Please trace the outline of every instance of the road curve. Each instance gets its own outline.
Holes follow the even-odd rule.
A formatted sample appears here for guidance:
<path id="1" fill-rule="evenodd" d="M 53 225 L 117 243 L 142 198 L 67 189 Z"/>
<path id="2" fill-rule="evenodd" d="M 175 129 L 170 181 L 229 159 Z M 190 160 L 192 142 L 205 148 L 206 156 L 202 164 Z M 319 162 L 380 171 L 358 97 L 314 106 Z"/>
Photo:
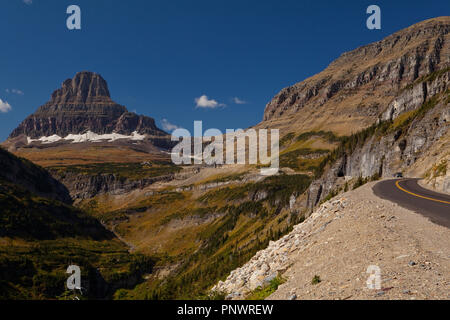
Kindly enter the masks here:
<path id="1" fill-rule="evenodd" d="M 420 187 L 417 183 L 419 179 L 393 179 L 382 181 L 373 186 L 373 191 L 378 197 L 389 200 L 409 209 L 419 213 L 427 217 L 434 223 L 450 228 L 450 195 L 442 194 Z"/>

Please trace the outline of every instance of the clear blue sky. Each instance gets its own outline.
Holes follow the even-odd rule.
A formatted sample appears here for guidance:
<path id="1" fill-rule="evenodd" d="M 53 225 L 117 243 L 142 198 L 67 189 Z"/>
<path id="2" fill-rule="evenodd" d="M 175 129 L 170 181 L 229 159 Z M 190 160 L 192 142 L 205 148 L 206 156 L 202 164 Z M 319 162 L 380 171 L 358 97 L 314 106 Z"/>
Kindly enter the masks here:
<path id="1" fill-rule="evenodd" d="M 173 124 L 192 130 L 193 120 L 203 120 L 205 128 L 245 128 L 261 121 L 265 104 L 282 88 L 300 81 L 322 70 L 343 52 L 379 40 L 392 33 L 417 22 L 437 16 L 450 15 L 450 0 L 408 1 L 338 1 L 232 0 L 136 1 L 92 0 L 2 0 L 0 4 L 1 17 L 0 22 L 1 43 L 0 58 L 0 100 L 7 101 L 12 108 L 8 113 L 0 113 L 0 140 L 4 140 L 21 121 L 49 99 L 50 95 L 65 79 L 70 78 L 78 71 L 87 70 L 100 73 L 108 82 L 112 98 L 132 111 L 154 117 L 160 127 L 164 119 Z M 82 31 L 69 31 L 66 27 L 66 7 L 72 4 L 80 5 L 82 13 Z M 382 11 L 382 29 L 373 31 L 366 29 L 366 7 L 371 4 L 378 4 Z M 226 106 L 214 108 L 196 108 L 195 98 L 205 95 Z M 237 104 L 232 100 L 235 96 L 247 104 Z"/>

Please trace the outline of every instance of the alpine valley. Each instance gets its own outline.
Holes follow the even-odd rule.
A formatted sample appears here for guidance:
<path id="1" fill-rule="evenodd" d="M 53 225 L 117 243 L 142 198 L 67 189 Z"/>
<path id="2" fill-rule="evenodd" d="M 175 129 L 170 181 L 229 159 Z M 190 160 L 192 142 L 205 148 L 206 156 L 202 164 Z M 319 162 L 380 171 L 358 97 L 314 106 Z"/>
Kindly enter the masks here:
<path id="1" fill-rule="evenodd" d="M 281 260 L 275 265 L 270 255 L 266 263 L 245 264 L 264 255 L 261 250 L 274 247 L 274 242 L 304 226 L 326 211 L 322 206 L 368 183 L 400 173 L 404 176 L 422 178 L 423 187 L 443 193 L 450 193 L 450 176 L 448 168 L 450 157 L 450 17 L 439 17 L 418 23 L 381 40 L 342 54 L 324 70 L 308 79 L 281 90 L 261 111 L 262 121 L 252 128 L 280 129 L 280 170 L 276 176 L 261 176 L 259 165 L 174 165 L 169 157 L 173 144 L 169 134 L 158 128 L 152 118 L 134 113 L 111 99 L 107 83 L 99 74 L 85 71 L 77 73 L 52 93 L 50 100 L 22 122 L 1 145 L 0 153 L 0 298 L 67 299 L 72 294 L 65 289 L 67 265 L 76 264 L 82 268 L 88 299 L 184 299 L 243 298 L 264 299 L 295 277 L 286 262 L 295 254 L 281 246 L 276 248 Z M 302 249 L 313 245 L 306 236 Z M 339 241 L 339 232 L 325 241 Z M 310 266 L 316 263 L 305 258 L 302 264 Z M 392 249 L 392 255 L 400 256 L 402 252 Z M 357 225 L 349 224 L 345 229 L 356 229 Z M 328 292 L 336 292 L 331 282 Z"/>

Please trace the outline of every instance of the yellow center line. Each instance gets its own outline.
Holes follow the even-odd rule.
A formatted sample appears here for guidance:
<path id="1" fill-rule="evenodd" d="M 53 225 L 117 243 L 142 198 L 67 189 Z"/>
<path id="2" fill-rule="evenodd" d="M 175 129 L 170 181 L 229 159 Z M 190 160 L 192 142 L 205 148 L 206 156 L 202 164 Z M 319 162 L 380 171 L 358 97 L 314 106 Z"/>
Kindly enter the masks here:
<path id="1" fill-rule="evenodd" d="M 406 181 L 404 180 L 397 180 L 395 184 L 397 188 L 407 193 L 417 197 L 433 201 L 438 202 L 444 203 L 446 204 L 450 204 L 450 202 L 442 200 L 432 198 L 420 195 L 417 194 L 409 191 L 400 186 L 399 183 L 401 181 Z"/>

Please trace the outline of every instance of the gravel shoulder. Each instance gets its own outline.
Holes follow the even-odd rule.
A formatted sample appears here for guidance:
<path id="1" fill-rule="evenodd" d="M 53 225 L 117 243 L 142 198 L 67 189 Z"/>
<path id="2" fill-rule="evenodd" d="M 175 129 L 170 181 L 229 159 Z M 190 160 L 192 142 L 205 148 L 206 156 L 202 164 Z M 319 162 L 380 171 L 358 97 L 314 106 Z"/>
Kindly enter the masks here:
<path id="1" fill-rule="evenodd" d="M 289 299 L 295 295 L 297 299 L 450 299 L 450 229 L 435 224 L 420 215 L 374 195 L 372 188 L 375 183 L 371 183 L 338 197 L 344 202 L 344 208 L 335 212 L 329 210 L 314 222 L 317 229 L 328 223 L 322 231 L 311 235 L 307 244 L 292 257 L 292 264 L 283 276 L 288 279 L 269 299 Z M 369 276 L 366 272 L 369 265 L 377 265 L 381 271 L 381 289 L 368 289 L 366 283 Z M 314 285 L 310 283 L 315 274 L 323 281 Z"/>
<path id="2" fill-rule="evenodd" d="M 342 194 L 320 206 L 315 212 L 302 223 L 294 227 L 294 231 L 275 242 L 271 242 L 267 248 L 259 252 L 244 266 L 233 271 L 225 282 L 219 282 L 214 289 L 229 293 L 228 299 L 243 299 L 250 292 L 260 285 L 267 284 L 276 274 L 280 274 L 287 280 L 267 299 L 445 299 L 450 299 L 450 229 L 432 223 L 423 216 L 376 196 L 371 189 L 377 182 L 371 182 L 357 189 Z M 370 275 L 366 270 L 372 265 L 379 267 L 381 274 L 381 285 L 379 289 L 368 289 L 366 282 Z M 312 279 L 316 276 L 320 277 L 320 282 L 312 285 Z"/>

